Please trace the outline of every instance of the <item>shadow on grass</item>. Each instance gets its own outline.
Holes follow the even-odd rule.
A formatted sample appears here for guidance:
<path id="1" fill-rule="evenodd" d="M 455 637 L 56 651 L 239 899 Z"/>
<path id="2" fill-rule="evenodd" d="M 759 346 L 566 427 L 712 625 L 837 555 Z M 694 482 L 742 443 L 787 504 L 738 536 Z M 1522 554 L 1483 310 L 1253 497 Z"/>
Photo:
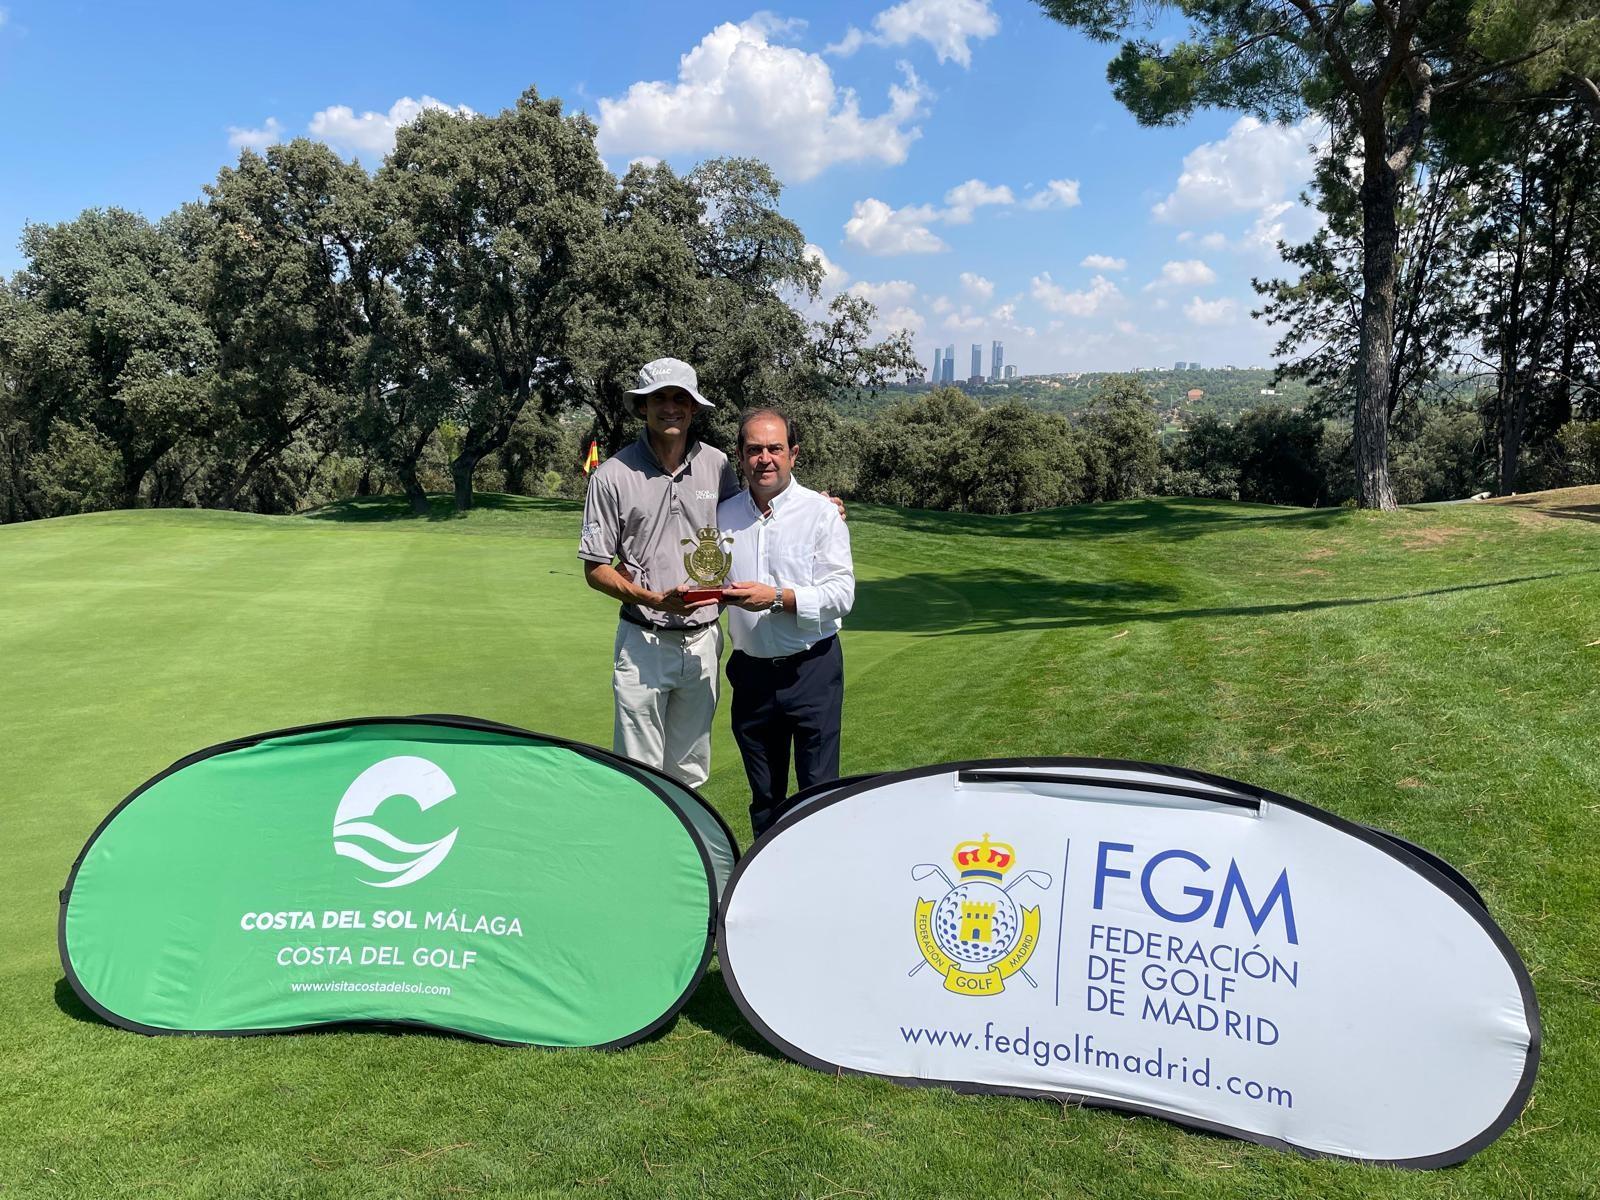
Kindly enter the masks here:
<path id="1" fill-rule="evenodd" d="M 87 1006 L 72 987 L 64 975 L 56 983 L 54 997 L 57 1008 L 66 1016 L 79 1022 L 109 1027 L 110 1023 L 106 1021 Z"/>
<path id="2" fill-rule="evenodd" d="M 1132 583 L 1089 584 L 1071 582 L 1009 569 L 965 576 L 924 573 L 857 582 L 856 603 L 848 621 L 851 629 L 922 634 L 979 634 L 1225 617 L 1256 617 L 1400 602 L 1504 587 L 1541 580 L 1596 573 L 1600 568 L 1547 573 L 1380 596 L 1331 598 L 1269 604 L 1159 609 L 1146 605 L 1176 598 L 1176 589 L 1159 585 Z"/>
<path id="3" fill-rule="evenodd" d="M 692 997 L 681 1011 L 680 1017 L 685 1018 L 747 1051 L 774 1059 L 784 1059 L 783 1055 L 760 1035 L 747 1021 L 733 1000 L 719 967 L 709 969 Z"/>
<path id="4" fill-rule="evenodd" d="M 452 496 L 446 493 L 428 496 L 428 513 L 416 514 L 404 496 L 378 496 L 360 497 L 337 501 L 301 514 L 304 519 L 348 523 L 370 523 L 417 520 L 438 521 L 454 520 L 466 515 L 455 511 Z M 562 499 L 542 498 L 496 493 L 474 493 L 473 511 L 519 514 L 575 512 L 580 508 L 580 501 Z"/>
<path id="5" fill-rule="evenodd" d="M 1572 505 L 1538 505 L 1529 507 L 1541 515 L 1559 519 L 1569 519 L 1596 523 L 1600 523 L 1600 504 L 1574 504 Z M 1516 506 L 1516 501 L 1508 501 L 1507 506 Z"/>
<path id="6" fill-rule="evenodd" d="M 874 523 L 908 532 L 1036 539 L 1102 538 L 1126 533 L 1159 540 L 1187 540 L 1207 533 L 1224 532 L 1243 525 L 1316 530 L 1333 529 L 1353 519 L 1353 512 L 1342 508 L 1302 509 L 1191 498 L 1164 498 L 1132 501 L 1111 502 L 1006 515 L 937 512 L 917 509 L 874 508 Z"/>

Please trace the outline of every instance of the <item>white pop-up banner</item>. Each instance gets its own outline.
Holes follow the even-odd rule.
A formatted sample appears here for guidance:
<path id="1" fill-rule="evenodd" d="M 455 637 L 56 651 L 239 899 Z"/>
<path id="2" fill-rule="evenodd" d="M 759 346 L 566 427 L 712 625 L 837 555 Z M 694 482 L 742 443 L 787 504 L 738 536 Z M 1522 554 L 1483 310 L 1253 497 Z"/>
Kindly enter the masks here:
<path id="1" fill-rule="evenodd" d="M 1289 798 L 1212 775 L 1149 764 L 1066 758 L 955 763 L 866 779 L 809 796 L 739 864 L 720 911 L 719 940 L 723 973 L 744 1015 L 780 1050 L 807 1066 L 964 1090 L 1065 1098 L 1159 1116 L 1277 1147 L 1411 1167 L 1438 1167 L 1463 1160 L 1493 1140 L 1517 1117 L 1533 1084 L 1540 1046 L 1538 1009 L 1526 970 L 1501 929 L 1456 880 L 1400 841 Z"/>

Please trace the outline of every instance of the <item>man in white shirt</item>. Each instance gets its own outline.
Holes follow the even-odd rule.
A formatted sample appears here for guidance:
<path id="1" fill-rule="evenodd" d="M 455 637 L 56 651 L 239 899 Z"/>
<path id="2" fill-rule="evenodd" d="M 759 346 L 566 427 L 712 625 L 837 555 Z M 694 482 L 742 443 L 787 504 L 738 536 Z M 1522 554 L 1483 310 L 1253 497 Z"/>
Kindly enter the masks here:
<path id="1" fill-rule="evenodd" d="M 751 820 L 758 836 L 782 814 L 792 757 L 799 790 L 838 777 L 843 689 L 842 652 L 837 634 L 854 601 L 854 578 L 848 530 L 833 502 L 791 477 L 798 450 L 791 422 L 775 409 L 759 409 L 744 415 L 737 446 L 749 490 L 723 500 L 718 507 L 718 526 L 732 540 L 732 584 L 723 595 L 729 608 L 728 629 L 734 648 L 726 668 L 732 690 L 732 729 L 743 758 L 752 793 Z"/>

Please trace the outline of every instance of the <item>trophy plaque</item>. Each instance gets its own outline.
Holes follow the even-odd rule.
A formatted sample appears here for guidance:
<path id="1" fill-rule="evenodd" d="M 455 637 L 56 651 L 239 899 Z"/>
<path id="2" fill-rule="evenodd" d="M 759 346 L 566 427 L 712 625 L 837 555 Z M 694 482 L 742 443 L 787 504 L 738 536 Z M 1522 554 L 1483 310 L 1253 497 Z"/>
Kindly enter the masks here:
<path id="1" fill-rule="evenodd" d="M 709 525 L 698 530 L 696 540 L 683 539 L 681 545 L 692 548 L 684 556 L 684 564 L 690 586 L 684 589 L 684 598 L 690 603 L 721 598 L 732 563 L 731 548 L 733 540 L 732 535 L 724 535 L 717 527 Z"/>

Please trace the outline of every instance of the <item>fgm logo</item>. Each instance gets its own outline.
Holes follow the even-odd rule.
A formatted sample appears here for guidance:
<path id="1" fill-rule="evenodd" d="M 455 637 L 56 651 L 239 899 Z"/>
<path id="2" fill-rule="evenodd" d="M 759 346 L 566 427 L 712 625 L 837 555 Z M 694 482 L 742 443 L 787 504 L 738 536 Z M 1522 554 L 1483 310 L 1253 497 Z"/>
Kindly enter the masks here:
<path id="1" fill-rule="evenodd" d="M 417 844 L 402 840 L 371 819 L 385 800 L 395 796 L 409 797 L 423 812 L 455 795 L 454 785 L 442 769 L 426 759 L 413 756 L 394 756 L 368 767 L 350 784 L 338 806 L 333 824 L 334 852 L 393 878 L 360 880 L 370 886 L 388 888 L 404 886 L 421 879 L 441 864 L 451 849 L 459 831 L 458 827 L 436 841 Z M 361 843 L 377 844 L 378 854 L 364 847 Z"/>
<path id="2" fill-rule="evenodd" d="M 913 866 L 912 878 L 919 881 L 938 875 L 949 889 L 939 900 L 918 899 L 914 922 L 916 941 L 923 960 L 912 967 L 911 976 L 929 965 L 944 977 L 944 989 L 963 995 L 994 995 L 1004 990 L 1004 981 L 1019 971 L 1031 987 L 1039 986 L 1024 968 L 1039 941 L 1040 908 L 1019 908 L 1010 894 L 1013 887 L 1027 882 L 1047 891 L 1053 881 L 1047 872 L 1027 870 L 1002 887 L 1001 883 L 1016 863 L 1012 845 L 992 842 L 986 832 L 980 840 L 957 844 L 951 858 L 960 875 L 956 882 L 939 865 L 926 863 Z"/>

